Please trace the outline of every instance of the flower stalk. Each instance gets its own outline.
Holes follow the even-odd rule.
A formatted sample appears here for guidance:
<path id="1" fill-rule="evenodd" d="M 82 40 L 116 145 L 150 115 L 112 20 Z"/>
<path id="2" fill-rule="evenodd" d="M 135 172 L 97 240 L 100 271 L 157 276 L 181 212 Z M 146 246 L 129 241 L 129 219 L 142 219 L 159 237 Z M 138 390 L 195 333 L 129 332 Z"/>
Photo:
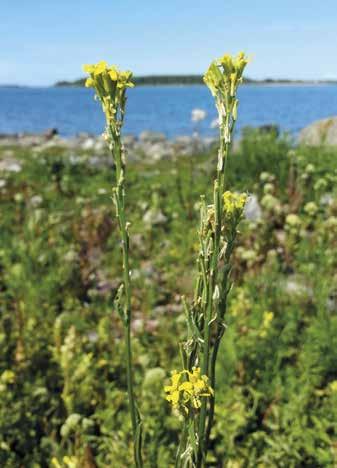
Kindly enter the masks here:
<path id="1" fill-rule="evenodd" d="M 200 366 L 200 372 L 209 384 L 211 390 L 207 396 L 201 400 L 200 405 L 194 412 L 186 415 L 183 425 L 183 446 L 177 453 L 176 467 L 188 466 L 199 468 L 205 466 L 210 435 L 214 419 L 215 391 L 215 370 L 219 347 L 226 328 L 224 320 L 227 304 L 227 297 L 231 287 L 230 275 L 231 271 L 231 258 L 235 243 L 238 225 L 242 217 L 247 195 L 225 191 L 225 175 L 231 142 L 237 116 L 238 101 L 237 96 L 237 89 L 242 80 L 242 75 L 248 60 L 241 52 L 236 58 L 226 55 L 212 62 L 204 77 L 205 82 L 214 97 L 219 119 L 219 147 L 216 179 L 214 180 L 212 204 L 206 205 L 205 196 L 201 198 L 199 241 L 200 248 L 197 261 L 198 271 L 193 302 L 189 306 L 184 299 L 184 305 L 188 330 L 187 339 L 183 345 L 183 364 L 187 372 Z M 193 437 L 191 433 L 191 427 L 194 427 Z"/>
<path id="2" fill-rule="evenodd" d="M 103 111 L 106 117 L 106 130 L 104 135 L 113 156 L 115 167 L 115 185 L 113 189 L 113 196 L 120 233 L 121 240 L 123 271 L 123 281 L 117 293 L 114 305 L 122 320 L 124 327 L 124 334 L 126 354 L 127 387 L 130 413 L 133 435 L 134 458 L 135 466 L 139 468 L 143 467 L 141 450 L 142 438 L 142 421 L 137 406 L 134 394 L 131 333 L 131 321 L 132 317 L 131 306 L 131 290 L 129 256 L 129 224 L 126 219 L 125 206 L 125 153 L 121 138 L 121 131 L 124 120 L 126 101 L 126 89 L 134 86 L 131 80 L 133 74 L 128 71 L 120 71 L 114 66 L 109 67 L 106 62 L 102 61 L 95 65 L 85 65 L 83 70 L 90 74 L 85 86 L 94 88 L 98 99 L 101 103 Z"/>

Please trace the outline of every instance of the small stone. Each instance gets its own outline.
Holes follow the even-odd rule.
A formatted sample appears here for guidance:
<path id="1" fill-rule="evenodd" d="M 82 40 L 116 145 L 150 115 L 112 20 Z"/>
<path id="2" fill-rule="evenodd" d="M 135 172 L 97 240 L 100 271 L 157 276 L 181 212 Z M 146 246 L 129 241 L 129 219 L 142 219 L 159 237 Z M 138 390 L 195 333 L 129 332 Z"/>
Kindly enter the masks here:
<path id="1" fill-rule="evenodd" d="M 92 138 L 88 138 L 82 143 L 81 148 L 84 150 L 92 150 L 94 148 L 95 144 L 95 140 Z"/>
<path id="2" fill-rule="evenodd" d="M 4 160 L 6 161 L 1 161 L 0 166 L 0 170 L 1 170 L 9 172 L 17 173 L 21 172 L 22 168 L 19 162 L 11 160 L 12 161 L 8 161 Z"/>
<path id="3" fill-rule="evenodd" d="M 247 220 L 255 222 L 260 220 L 262 217 L 262 210 L 257 197 L 257 196 L 253 194 L 251 195 L 250 195 L 244 209 L 244 215 Z"/>
<path id="4" fill-rule="evenodd" d="M 161 225 L 166 223 L 167 222 L 167 218 L 160 210 L 150 209 L 144 214 L 143 219 L 144 223 L 151 226 L 152 225 Z"/>
<path id="5" fill-rule="evenodd" d="M 292 295 L 305 296 L 310 298 L 313 297 L 313 292 L 312 288 L 304 284 L 303 283 L 299 278 L 295 277 L 292 275 L 291 277 L 287 279 L 284 285 L 284 291 L 290 295 Z"/>
<path id="6" fill-rule="evenodd" d="M 133 135 L 126 135 L 122 137 L 122 141 L 125 146 L 128 147 L 133 147 L 136 142 L 137 142 L 137 138 Z"/>
<path id="7" fill-rule="evenodd" d="M 152 142 L 150 143 L 165 142 L 166 140 L 166 138 L 164 134 L 159 132 L 146 131 L 142 131 L 139 136 L 139 140 L 142 142 Z"/>
<path id="8" fill-rule="evenodd" d="M 328 193 L 325 194 L 324 193 L 320 199 L 320 204 L 322 205 L 331 206 L 333 204 L 334 198 L 332 194 Z"/>
<path id="9" fill-rule="evenodd" d="M 32 196 L 30 200 L 30 204 L 32 207 L 36 207 L 38 206 L 43 202 L 43 198 L 39 195 L 36 195 Z"/>

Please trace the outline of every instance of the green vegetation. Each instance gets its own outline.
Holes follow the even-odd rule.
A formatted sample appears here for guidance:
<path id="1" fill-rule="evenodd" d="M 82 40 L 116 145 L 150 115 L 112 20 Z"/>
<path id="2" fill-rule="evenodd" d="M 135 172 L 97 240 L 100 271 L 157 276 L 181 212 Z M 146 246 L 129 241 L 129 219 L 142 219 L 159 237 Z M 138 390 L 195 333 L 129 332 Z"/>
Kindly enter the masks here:
<path id="1" fill-rule="evenodd" d="M 0 318 L 1 322 L 0 393 L 0 466 L 5 468 L 22 467 L 132 467 L 133 452 L 131 424 L 128 407 L 122 323 L 113 310 L 113 303 L 122 278 L 118 227 L 111 198 L 111 189 L 115 176 L 113 168 L 91 165 L 89 153 L 75 154 L 55 147 L 42 152 L 15 148 L 0 148 L 0 159 L 16 158 L 22 165 L 21 172 L 3 172 L 1 177 Z M 214 467 L 332 467 L 336 465 L 337 381 L 337 276 L 337 151 L 329 148 L 294 148 L 285 136 L 248 130 L 228 169 L 227 183 L 236 190 L 247 190 L 258 197 L 262 210 L 262 219 L 242 222 L 234 256 L 233 277 L 236 284 L 229 296 L 225 337 L 220 348 L 216 371 L 217 389 L 214 429 L 211 436 L 207 464 Z M 185 339 L 185 319 L 180 297 L 192 298 L 197 242 L 196 228 L 199 217 L 199 193 L 211 196 L 217 156 L 215 148 L 212 153 L 153 164 L 149 161 L 130 165 L 127 180 L 127 218 L 131 222 L 130 234 L 134 350 L 134 383 L 144 424 L 144 459 L 149 467 L 167 468 L 173 465 L 181 424 L 165 399 L 164 385 L 169 383 L 169 369 L 181 368 L 176 341 Z"/>

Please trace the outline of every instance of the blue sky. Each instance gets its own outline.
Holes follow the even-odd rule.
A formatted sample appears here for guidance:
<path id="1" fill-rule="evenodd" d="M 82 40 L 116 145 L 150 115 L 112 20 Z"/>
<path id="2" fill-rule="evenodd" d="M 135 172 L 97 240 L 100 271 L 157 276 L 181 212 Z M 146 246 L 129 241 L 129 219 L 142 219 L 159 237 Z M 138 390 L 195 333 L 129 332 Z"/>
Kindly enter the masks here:
<path id="1" fill-rule="evenodd" d="M 337 0 L 217 0 L 43 0 L 1 0 L 0 43 L 0 84 L 10 83 L 36 85 L 49 85 L 60 79 L 74 79 L 82 76 L 81 65 L 103 59 L 120 66 L 131 69 L 138 75 L 154 74 L 199 73 L 204 71 L 211 59 L 228 52 L 246 51 L 253 59 L 247 70 L 247 75 L 254 78 L 277 77 L 308 79 L 337 79 Z"/>

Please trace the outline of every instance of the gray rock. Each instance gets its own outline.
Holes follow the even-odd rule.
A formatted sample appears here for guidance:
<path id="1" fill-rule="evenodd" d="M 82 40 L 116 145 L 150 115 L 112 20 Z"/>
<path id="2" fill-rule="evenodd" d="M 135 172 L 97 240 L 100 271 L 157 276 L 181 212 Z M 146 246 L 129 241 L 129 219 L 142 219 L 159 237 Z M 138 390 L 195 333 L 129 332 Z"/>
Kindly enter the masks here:
<path id="1" fill-rule="evenodd" d="M 178 155 L 191 155 L 196 154 L 208 149 L 212 146 L 214 142 L 214 138 L 207 138 L 203 139 L 196 135 L 194 136 L 179 136 L 173 141 L 172 146 Z"/>
<path id="2" fill-rule="evenodd" d="M 0 161 L 0 171 L 4 171 L 17 173 L 21 171 L 23 169 L 22 168 L 21 164 L 17 161 L 13 159 L 9 160 L 4 160 Z"/>
<path id="3" fill-rule="evenodd" d="M 30 201 L 30 205 L 33 207 L 37 207 L 42 204 L 43 200 L 43 198 L 39 195 L 35 195 L 31 197 Z"/>
<path id="4" fill-rule="evenodd" d="M 101 168 L 112 167 L 114 164 L 112 157 L 108 157 L 95 155 L 96 156 L 92 156 L 87 159 L 87 163 L 91 166 L 97 168 Z"/>
<path id="5" fill-rule="evenodd" d="M 146 131 L 142 131 L 139 136 L 139 140 L 142 142 L 152 142 L 150 143 L 165 142 L 166 140 L 166 138 L 164 134 L 159 132 Z"/>
<path id="6" fill-rule="evenodd" d="M 322 144 L 330 145 L 337 145 L 337 116 L 321 120 L 315 122 L 305 128 L 300 132 L 299 137 L 299 142 L 306 145 L 314 146 L 318 146 Z"/>
<path id="7" fill-rule="evenodd" d="M 77 134 L 76 137 L 77 138 L 82 141 L 83 141 L 91 137 L 92 137 L 92 135 L 86 132 L 81 132 Z"/>
<path id="8" fill-rule="evenodd" d="M 106 142 L 101 138 L 100 138 L 96 140 L 94 146 L 94 151 L 100 153 L 104 153 L 108 151 L 108 147 Z"/>
<path id="9" fill-rule="evenodd" d="M 207 138 L 203 139 L 196 135 L 192 136 L 181 136 L 173 140 L 166 139 L 164 134 L 155 132 L 146 131 L 142 132 L 139 139 L 132 135 L 127 135 L 123 137 L 123 141 L 128 162 L 135 162 L 142 160 L 150 164 L 160 160 L 170 159 L 176 156 L 185 155 L 187 156 L 207 150 L 213 145 L 216 139 L 212 138 Z M 89 151 L 92 158 L 88 158 L 86 162 L 94 166 L 111 166 L 111 161 L 107 159 L 110 154 L 106 142 L 102 136 L 98 136 L 82 133 L 70 138 L 63 138 L 58 135 L 56 129 L 51 129 L 42 134 L 21 134 L 8 135 L 0 134 L 0 146 L 14 146 L 29 147 L 40 153 L 53 147 L 61 147 L 70 150 L 73 154 L 80 150 Z M 101 160 L 97 160 L 98 156 Z"/>
<path id="10" fill-rule="evenodd" d="M 179 146 L 184 147 L 193 145 L 194 138 L 191 136 L 179 136 L 174 139 L 174 144 L 176 144 L 179 148 Z"/>
<path id="11" fill-rule="evenodd" d="M 203 142 L 204 147 L 206 150 L 211 148 L 218 143 L 218 138 L 214 137 L 207 137 L 202 140 Z"/>
<path id="12" fill-rule="evenodd" d="M 161 305 L 157 306 L 153 309 L 154 314 L 157 315 L 161 315 L 166 316 L 166 314 L 175 314 L 182 313 L 184 309 L 182 304 L 176 304 L 172 303 L 174 304 Z"/>
<path id="13" fill-rule="evenodd" d="M 171 144 L 166 141 L 162 142 L 158 142 L 153 144 L 143 146 L 143 151 L 146 156 L 151 160 L 153 161 L 157 161 L 165 159 L 170 159 L 174 154 L 174 150 Z"/>
<path id="14" fill-rule="evenodd" d="M 326 193 L 322 195 L 320 199 L 320 204 L 322 205 L 331 206 L 333 204 L 334 198 L 332 194 L 330 193 Z"/>
<path id="15" fill-rule="evenodd" d="M 91 150 L 93 149 L 95 145 L 95 141 L 94 138 L 88 138 L 82 143 L 81 148 L 84 150 Z"/>
<path id="16" fill-rule="evenodd" d="M 257 196 L 253 194 L 251 195 L 250 195 L 246 204 L 244 212 L 244 215 L 247 220 L 255 222 L 260 220 L 262 217 L 262 210 L 257 197 Z"/>
<path id="17" fill-rule="evenodd" d="M 133 135 L 126 135 L 122 137 L 123 144 L 128 148 L 129 147 L 133 147 L 137 141 L 137 138 Z"/>
<path id="18" fill-rule="evenodd" d="M 167 221 L 167 217 L 159 210 L 154 209 L 150 209 L 144 214 L 143 219 L 144 223 L 150 226 L 155 225 L 161 225 L 166 223 Z"/>
<path id="19" fill-rule="evenodd" d="M 314 293 L 313 292 L 312 288 L 305 284 L 303 280 L 295 275 L 292 275 L 285 281 L 284 286 L 284 291 L 288 294 L 294 296 L 299 296 L 303 297 L 312 298 Z"/>
<path id="20" fill-rule="evenodd" d="M 337 290 L 333 290 L 335 291 L 331 291 L 327 300 L 326 303 L 327 310 L 331 313 L 337 311 Z"/>

